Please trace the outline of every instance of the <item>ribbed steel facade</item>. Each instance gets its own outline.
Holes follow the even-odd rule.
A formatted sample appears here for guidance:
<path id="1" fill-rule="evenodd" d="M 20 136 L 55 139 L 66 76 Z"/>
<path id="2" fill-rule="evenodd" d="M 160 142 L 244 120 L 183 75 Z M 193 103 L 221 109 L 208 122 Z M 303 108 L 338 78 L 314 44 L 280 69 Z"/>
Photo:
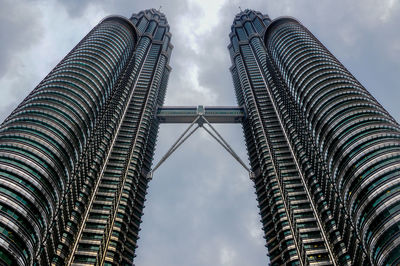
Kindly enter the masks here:
<path id="1" fill-rule="evenodd" d="M 163 104 L 170 68 L 168 64 L 171 51 L 169 27 L 165 15 L 155 10 L 147 10 L 135 15 L 129 20 L 118 16 L 108 17 L 98 24 L 48 75 L 10 115 L 0 127 L 0 264 L 33 265 L 95 264 L 132 265 L 147 186 L 146 174 L 150 167 L 159 123 L 154 117 L 157 106 Z"/>
<path id="2" fill-rule="evenodd" d="M 117 16 L 106 17 L 69 53 L 7 118 L 0 127 L 0 265 L 131 265 L 135 254 L 148 180 L 158 129 L 158 121 L 155 117 L 157 107 L 162 106 L 171 69 L 168 64 L 172 49 L 168 23 L 164 15 L 152 9 L 135 14 L 129 19 Z M 236 16 L 231 29 L 229 49 L 232 61 L 231 72 L 238 102 L 246 111 L 243 127 L 258 199 L 262 224 L 272 265 L 398 265 L 400 261 L 400 126 L 384 109 L 320 42 L 295 19 L 286 17 L 273 20 L 258 12 L 246 10 Z"/>
<path id="3" fill-rule="evenodd" d="M 255 184 L 265 236 L 272 265 L 288 264 L 297 265 L 317 264 L 322 265 L 334 264 L 341 265 L 392 265 L 400 263 L 400 195 L 399 190 L 400 178 L 400 126 L 322 44 L 303 26 L 293 18 L 283 17 L 272 21 L 266 16 L 254 11 L 247 10 L 237 15 L 233 24 L 229 48 L 233 64 L 231 71 L 239 104 L 246 106 L 249 118 L 243 124 L 251 165 L 256 175 Z"/>

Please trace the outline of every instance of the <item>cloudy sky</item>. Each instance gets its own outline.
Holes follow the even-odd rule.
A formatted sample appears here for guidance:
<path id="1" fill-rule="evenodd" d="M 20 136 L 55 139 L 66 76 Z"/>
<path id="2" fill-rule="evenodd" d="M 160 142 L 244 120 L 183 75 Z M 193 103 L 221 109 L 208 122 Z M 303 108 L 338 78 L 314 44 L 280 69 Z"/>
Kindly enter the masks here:
<path id="1" fill-rule="evenodd" d="M 167 15 L 173 36 L 174 49 L 170 63 L 173 68 L 166 97 L 166 105 L 236 105 L 229 71 L 230 61 L 226 47 L 231 23 L 240 6 L 268 13 L 271 18 L 286 15 L 293 16 L 300 20 L 361 82 L 396 119 L 400 122 L 400 4 L 398 0 L 295 0 L 244 0 L 145 0 L 100 0 L 96 1 L 68 0 L 0 0 L 0 120 L 4 119 L 16 106 L 81 38 L 104 17 L 111 14 L 130 15 L 143 9 L 162 7 L 162 11 Z M 199 131 L 157 170 L 149 188 L 135 265 L 266 265 L 268 261 L 262 235 L 254 189 L 244 170 L 222 148 L 203 132 Z M 161 125 L 155 161 L 156 163 L 185 128 L 175 125 Z M 246 163 L 247 157 L 240 125 L 225 125 L 217 127 Z"/>

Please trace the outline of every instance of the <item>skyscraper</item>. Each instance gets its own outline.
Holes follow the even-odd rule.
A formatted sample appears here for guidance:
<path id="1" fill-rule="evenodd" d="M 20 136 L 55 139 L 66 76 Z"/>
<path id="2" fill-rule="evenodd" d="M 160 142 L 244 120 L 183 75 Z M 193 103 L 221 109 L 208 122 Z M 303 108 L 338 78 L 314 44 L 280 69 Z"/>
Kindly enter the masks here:
<path id="1" fill-rule="evenodd" d="M 334 264 L 343 265 L 396 265 L 400 263 L 400 196 L 399 192 L 400 176 L 400 126 L 329 51 L 302 25 L 295 18 L 283 17 L 271 21 L 269 17 L 250 10 L 237 14 L 233 22 L 229 48 L 232 61 L 231 71 L 238 103 L 245 106 L 248 116 L 243 125 L 251 166 L 255 174 L 255 184 L 263 227 L 272 265 L 290 264 L 297 265 L 317 264 L 322 265 Z"/>
<path id="2" fill-rule="evenodd" d="M 0 264 L 19 265 L 39 264 L 44 265 L 72 263 L 77 264 L 105 264 L 132 265 L 147 184 L 146 174 L 149 170 L 159 123 L 153 118 L 157 106 L 162 105 L 170 70 L 168 63 L 171 51 L 169 27 L 165 15 L 155 10 L 147 10 L 132 16 L 130 20 L 119 16 L 110 16 L 101 21 L 48 75 L 9 116 L 0 127 Z"/>
<path id="3" fill-rule="evenodd" d="M 129 19 L 118 16 L 110 16 L 101 21 L 48 75 L 5 120 L 0 129 L 0 264 L 16 265 L 131 265 L 134 257 L 147 186 L 152 174 L 151 165 L 159 122 L 198 123 L 198 127 L 218 121 L 229 123 L 242 122 L 251 166 L 250 177 L 254 180 L 271 265 L 387 265 L 400 263 L 400 168 L 400 126 L 320 42 L 294 18 L 284 17 L 273 20 L 258 12 L 246 10 L 236 15 L 231 29 L 229 50 L 232 61 L 231 72 L 239 107 L 162 107 L 170 71 L 168 64 L 172 49 L 168 23 L 162 12 L 152 9 L 135 14 Z M 247 169 L 223 138 L 221 144 Z"/>

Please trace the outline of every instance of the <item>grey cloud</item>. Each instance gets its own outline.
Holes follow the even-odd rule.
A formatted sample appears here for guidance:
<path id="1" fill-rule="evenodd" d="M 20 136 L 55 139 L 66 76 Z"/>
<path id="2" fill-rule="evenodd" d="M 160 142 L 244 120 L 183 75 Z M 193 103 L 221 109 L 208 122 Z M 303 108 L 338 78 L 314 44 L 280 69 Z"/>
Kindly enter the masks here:
<path id="1" fill-rule="evenodd" d="M 2 0 L 0 11 L 0 34 L 1 38 L 0 43 L 0 78 L 2 78 L 5 74 L 13 65 L 14 56 L 24 50 L 29 48 L 31 46 L 41 37 L 43 28 L 40 23 L 40 13 L 35 6 L 29 6 L 21 1 Z"/>
<path id="2" fill-rule="evenodd" d="M 87 0 L 72 0 L 64 1 L 60 0 L 59 3 L 64 6 L 66 10 L 71 17 L 81 17 L 85 12 L 87 8 L 90 4 L 93 1 Z M 101 2 L 100 0 L 99 3 Z"/>
<path id="3" fill-rule="evenodd" d="M 130 17 L 131 13 L 135 13 L 145 9 L 153 8 L 157 9 L 161 7 L 161 11 L 167 13 L 169 22 L 173 19 L 187 8 L 186 2 L 175 0 L 168 1 L 166 0 L 162 1 L 156 0 L 139 1 L 125 0 L 99 0 L 95 1 L 89 0 L 71 0 L 67 1 L 61 0 L 53 0 L 59 3 L 60 6 L 63 6 L 71 17 L 77 17 L 84 16 L 86 11 L 89 6 L 94 5 L 103 9 L 109 14 L 118 14 Z"/>
<path id="4" fill-rule="evenodd" d="M 0 87 L 1 98 L 0 105 L 0 122 L 16 107 L 17 103 L 14 99 L 22 100 L 23 96 L 27 94 L 26 87 L 15 86 L 17 80 L 20 85 L 24 84 L 30 86 L 29 79 L 31 76 L 30 74 L 22 73 L 19 70 L 23 69 L 29 72 L 29 67 L 19 55 L 35 46 L 42 36 L 44 29 L 40 19 L 41 13 L 33 0 L 31 5 L 27 5 L 25 1 L 17 0 L 13 1 L 9 0 L 4 0 L 1 2 L 0 15 L 0 84 L 7 84 Z M 32 89 L 28 87 L 28 91 Z M 8 81 L 3 83 L 4 80 Z"/>

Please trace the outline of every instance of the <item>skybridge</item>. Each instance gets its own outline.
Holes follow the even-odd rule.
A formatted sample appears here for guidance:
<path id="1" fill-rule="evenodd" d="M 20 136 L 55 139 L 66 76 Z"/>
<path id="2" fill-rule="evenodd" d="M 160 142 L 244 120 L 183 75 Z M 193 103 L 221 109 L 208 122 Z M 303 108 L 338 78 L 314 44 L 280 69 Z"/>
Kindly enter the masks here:
<path id="1" fill-rule="evenodd" d="M 209 123 L 220 123 L 224 124 L 231 123 L 241 123 L 246 116 L 245 112 L 244 107 L 230 106 L 206 106 L 201 105 L 197 106 L 166 106 L 157 108 L 156 116 L 160 123 L 190 123 L 194 121 L 196 117 L 201 116 L 205 118 Z"/>
<path id="2" fill-rule="evenodd" d="M 188 128 L 182 133 L 166 153 L 147 175 L 147 179 L 152 179 L 153 174 L 168 157 L 182 145 L 197 129 L 202 128 L 222 146 L 226 151 L 230 153 L 235 160 L 248 172 L 251 179 L 255 178 L 254 174 L 246 164 L 241 159 L 215 128 L 212 124 L 218 123 L 221 124 L 233 124 L 242 123 L 246 117 L 246 113 L 244 107 L 232 106 L 207 106 L 200 105 L 196 106 L 164 106 L 158 108 L 155 115 L 160 123 L 178 124 L 185 123 L 189 124 Z"/>

